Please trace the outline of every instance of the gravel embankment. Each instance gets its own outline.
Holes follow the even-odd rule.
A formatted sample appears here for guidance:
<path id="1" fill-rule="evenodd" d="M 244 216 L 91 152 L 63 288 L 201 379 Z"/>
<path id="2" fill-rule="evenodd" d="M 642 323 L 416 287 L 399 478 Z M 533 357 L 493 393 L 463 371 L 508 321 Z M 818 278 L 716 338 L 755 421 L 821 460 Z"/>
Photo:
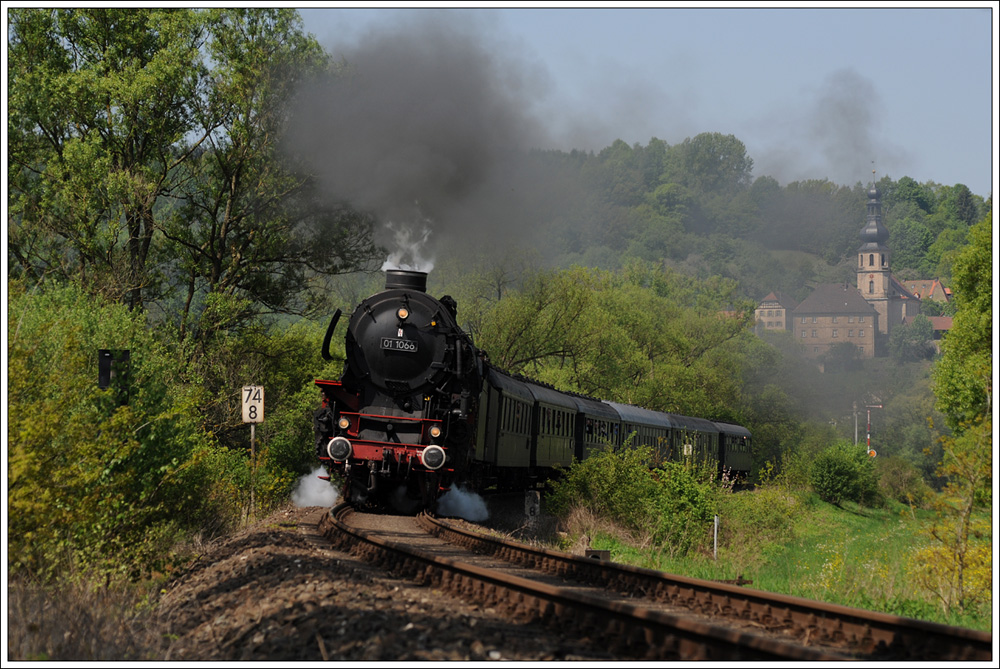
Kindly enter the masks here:
<path id="1" fill-rule="evenodd" d="M 164 661 L 493 661 L 606 661 L 614 658 L 571 637 L 506 620 L 490 609 L 456 599 L 434 589 L 397 578 L 350 555 L 330 549 L 316 529 L 323 507 L 288 508 L 215 545 L 165 590 L 157 610 L 166 636 L 171 639 Z"/>

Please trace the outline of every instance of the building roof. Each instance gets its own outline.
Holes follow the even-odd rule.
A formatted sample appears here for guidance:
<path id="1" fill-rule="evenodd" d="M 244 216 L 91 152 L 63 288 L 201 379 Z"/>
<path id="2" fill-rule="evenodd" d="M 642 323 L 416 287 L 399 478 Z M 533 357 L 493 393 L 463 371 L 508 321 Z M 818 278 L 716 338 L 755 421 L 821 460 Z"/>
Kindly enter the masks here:
<path id="1" fill-rule="evenodd" d="M 798 306 L 798 302 L 792 298 L 780 292 L 771 292 L 766 297 L 761 300 L 760 305 L 770 302 L 776 303 L 780 306 L 788 310 L 793 310 Z"/>
<path id="2" fill-rule="evenodd" d="M 930 320 L 934 331 L 947 331 L 951 329 L 953 320 L 952 317 L 944 316 L 924 316 Z M 915 317 L 908 316 L 903 319 L 903 325 L 910 325 Z"/>
<path id="3" fill-rule="evenodd" d="M 896 292 L 899 299 L 910 300 L 910 299 L 919 301 L 921 299 L 908 289 L 894 276 L 890 275 L 890 279 L 892 284 L 892 287 Z"/>
<path id="4" fill-rule="evenodd" d="M 796 314 L 846 314 L 850 313 L 877 314 L 876 309 L 868 302 L 864 298 L 856 288 L 846 283 L 838 283 L 834 284 L 819 284 L 806 299 L 792 311 Z"/>
<path id="5" fill-rule="evenodd" d="M 935 294 L 940 295 L 946 301 L 950 300 L 951 296 L 951 290 L 947 288 L 941 283 L 939 279 L 919 279 L 901 282 L 908 286 L 913 294 L 922 299 L 933 299 Z"/>

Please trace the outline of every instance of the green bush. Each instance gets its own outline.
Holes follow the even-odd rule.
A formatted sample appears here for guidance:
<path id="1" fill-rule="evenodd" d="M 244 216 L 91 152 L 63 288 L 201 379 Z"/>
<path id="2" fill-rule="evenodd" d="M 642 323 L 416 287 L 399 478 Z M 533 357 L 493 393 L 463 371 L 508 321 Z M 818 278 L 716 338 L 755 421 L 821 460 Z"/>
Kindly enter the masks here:
<path id="1" fill-rule="evenodd" d="M 214 515 L 207 491 L 214 482 L 204 464 L 213 447 L 211 437 L 199 429 L 198 394 L 176 380 L 184 364 L 152 336 L 142 314 L 130 312 L 122 305 L 101 303 L 78 286 L 36 286 L 29 291 L 19 282 L 10 282 L 8 309 L 8 529 L 9 567 L 12 572 L 27 571 L 46 578 L 71 561 L 101 569 L 135 571 L 157 567 L 181 533 L 199 527 Z M 128 402 L 122 406 L 113 389 L 98 389 L 98 349 L 130 349 Z"/>
<path id="2" fill-rule="evenodd" d="M 822 452 L 812 464 L 809 470 L 810 483 L 817 494 L 825 501 L 840 506 L 845 500 L 868 506 L 880 506 L 884 504 L 884 499 L 878 487 L 878 480 L 873 459 L 869 457 L 863 448 L 841 440 Z"/>
<path id="3" fill-rule="evenodd" d="M 554 515 L 564 516 L 575 506 L 585 507 L 596 515 L 613 519 L 631 529 L 637 529 L 643 525 L 646 514 L 642 504 L 655 496 L 656 483 L 647 464 L 651 451 L 645 448 L 626 448 L 616 453 L 609 449 L 572 465 L 564 477 L 553 484 L 553 490 L 549 503 Z"/>
<path id="4" fill-rule="evenodd" d="M 918 470 L 908 461 L 902 458 L 890 457 L 879 457 L 876 463 L 879 490 L 886 498 L 920 507 L 924 506 L 931 493 L 931 489 L 924 480 Z"/>
<path id="5" fill-rule="evenodd" d="M 712 515 L 708 483 L 700 482 L 693 469 L 679 463 L 668 463 L 661 468 L 649 469 L 652 452 L 647 447 L 631 448 L 626 446 L 615 453 L 610 449 L 579 463 L 574 463 L 563 479 L 555 483 L 549 501 L 553 513 L 564 518 L 574 509 L 581 508 L 602 519 L 615 523 L 672 555 L 683 555 L 706 537 Z"/>
<path id="6" fill-rule="evenodd" d="M 762 547 L 790 540 L 796 514 L 801 512 L 801 504 L 798 497 L 787 489 L 776 485 L 764 485 L 752 490 L 735 493 L 721 492 L 716 496 L 722 530 L 721 535 L 721 545 L 758 556 L 763 555 Z"/>

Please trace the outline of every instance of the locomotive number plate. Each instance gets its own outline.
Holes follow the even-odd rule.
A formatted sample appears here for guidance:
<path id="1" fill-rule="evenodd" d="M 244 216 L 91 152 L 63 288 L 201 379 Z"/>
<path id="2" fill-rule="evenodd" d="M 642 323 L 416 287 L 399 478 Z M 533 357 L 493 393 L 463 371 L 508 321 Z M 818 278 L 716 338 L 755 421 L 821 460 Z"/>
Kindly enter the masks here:
<path id="1" fill-rule="evenodd" d="M 381 340 L 381 348 L 385 350 L 413 352 L 417 352 L 417 341 L 413 340 L 399 339 L 388 337 L 383 337 Z"/>

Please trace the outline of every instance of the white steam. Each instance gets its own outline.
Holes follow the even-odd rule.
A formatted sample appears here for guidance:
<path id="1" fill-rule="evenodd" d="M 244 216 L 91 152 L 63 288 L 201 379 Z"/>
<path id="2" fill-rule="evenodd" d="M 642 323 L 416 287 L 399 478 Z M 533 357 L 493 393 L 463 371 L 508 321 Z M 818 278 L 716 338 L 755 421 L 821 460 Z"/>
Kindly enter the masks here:
<path id="1" fill-rule="evenodd" d="M 426 219 L 419 233 L 404 225 L 397 225 L 389 221 L 384 226 L 392 233 L 393 239 L 392 244 L 394 248 L 382 266 L 382 270 L 398 269 L 425 272 L 429 273 L 434 268 L 434 258 L 425 256 L 425 250 L 431 231 Z"/>
<path id="2" fill-rule="evenodd" d="M 331 507 L 335 504 L 340 491 L 328 481 L 318 477 L 325 476 L 327 472 L 322 468 L 316 468 L 309 475 L 302 476 L 292 494 L 292 502 L 298 507 L 318 506 Z"/>
<path id="3" fill-rule="evenodd" d="M 439 515 L 463 518 L 468 521 L 477 522 L 485 520 L 490 516 L 485 502 L 482 497 L 475 493 L 457 486 L 452 488 L 439 499 L 437 511 Z"/>

